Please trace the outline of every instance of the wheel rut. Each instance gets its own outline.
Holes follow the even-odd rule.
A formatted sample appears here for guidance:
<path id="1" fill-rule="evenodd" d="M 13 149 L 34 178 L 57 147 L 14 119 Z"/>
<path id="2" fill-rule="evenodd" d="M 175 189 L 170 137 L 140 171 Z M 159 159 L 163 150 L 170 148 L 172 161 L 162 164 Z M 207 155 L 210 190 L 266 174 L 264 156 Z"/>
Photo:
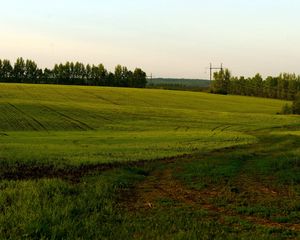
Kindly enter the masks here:
<path id="1" fill-rule="evenodd" d="M 300 232 L 300 224 L 279 223 L 266 218 L 244 215 L 228 208 L 214 205 L 212 199 L 220 197 L 224 194 L 224 186 L 217 187 L 213 187 L 209 189 L 199 190 L 193 189 L 186 186 L 184 184 L 174 177 L 174 173 L 178 173 L 179 169 L 173 166 L 173 163 L 169 163 L 162 169 L 153 171 L 145 180 L 126 192 L 121 198 L 121 207 L 125 209 L 132 214 L 141 213 L 150 213 L 162 207 L 160 204 L 160 200 L 164 199 L 168 199 L 172 200 L 171 208 L 190 207 L 193 209 L 201 209 L 206 211 L 216 217 L 220 223 L 224 223 L 224 219 L 227 217 L 236 217 L 241 220 L 246 221 L 259 226 L 270 228 L 274 228 L 290 230 Z M 263 194 L 277 195 L 278 193 L 273 190 L 263 186 L 262 184 L 254 182 L 248 184 L 257 184 L 257 189 L 254 185 L 250 188 Z"/>

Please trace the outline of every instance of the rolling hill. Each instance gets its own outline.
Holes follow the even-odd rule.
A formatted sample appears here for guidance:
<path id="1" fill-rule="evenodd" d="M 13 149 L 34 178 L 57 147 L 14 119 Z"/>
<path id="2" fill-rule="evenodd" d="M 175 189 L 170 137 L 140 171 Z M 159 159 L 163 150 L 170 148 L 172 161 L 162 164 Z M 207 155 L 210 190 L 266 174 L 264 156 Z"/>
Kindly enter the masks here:
<path id="1" fill-rule="evenodd" d="M 198 92 L 119 88 L 16 84 L 0 84 L 0 239 L 200 239 L 275 239 L 300 238 L 299 212 L 300 191 L 299 139 L 300 125 L 299 116 L 285 116 L 277 114 L 287 101 L 249 97 L 216 95 Z"/>

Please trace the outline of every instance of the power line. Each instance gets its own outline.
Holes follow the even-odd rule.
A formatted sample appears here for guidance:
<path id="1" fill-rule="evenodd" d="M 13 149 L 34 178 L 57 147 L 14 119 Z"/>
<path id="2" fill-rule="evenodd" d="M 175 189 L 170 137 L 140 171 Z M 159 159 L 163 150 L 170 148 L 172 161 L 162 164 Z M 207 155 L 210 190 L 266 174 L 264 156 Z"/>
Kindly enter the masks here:
<path id="1" fill-rule="evenodd" d="M 153 74 L 151 72 L 150 76 L 147 76 L 147 79 L 152 80 L 153 78 Z"/>
<path id="2" fill-rule="evenodd" d="M 221 70 L 222 72 L 223 68 L 223 64 L 221 63 L 220 67 L 213 67 L 212 63 L 210 63 L 210 68 L 209 66 L 210 72 L 210 84 L 212 81 L 212 76 L 213 70 Z"/>

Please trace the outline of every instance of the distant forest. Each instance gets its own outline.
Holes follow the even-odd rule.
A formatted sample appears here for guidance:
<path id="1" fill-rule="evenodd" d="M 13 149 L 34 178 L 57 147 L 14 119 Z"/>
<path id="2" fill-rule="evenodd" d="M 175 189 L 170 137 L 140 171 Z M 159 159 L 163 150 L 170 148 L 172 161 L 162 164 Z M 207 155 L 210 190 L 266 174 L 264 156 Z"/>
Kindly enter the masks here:
<path id="1" fill-rule="evenodd" d="M 116 66 L 114 72 L 109 72 L 102 64 L 96 65 L 85 64 L 78 62 L 75 63 L 71 62 L 67 62 L 64 64 L 57 64 L 51 69 L 46 68 L 44 69 L 39 68 L 35 62 L 31 60 L 25 60 L 19 57 L 13 65 L 9 60 L 0 60 L 0 82 L 17 83 L 59 84 L 70 85 L 108 86 L 123 87 L 145 88 L 147 83 L 146 74 L 141 68 L 137 68 L 133 71 L 128 70 L 126 67 L 120 65 Z"/>
<path id="2" fill-rule="evenodd" d="M 211 91 L 214 93 L 225 94 L 241 95 L 262 97 L 289 100 L 295 100 L 296 96 L 300 91 L 300 76 L 295 74 L 283 73 L 276 77 L 272 77 L 270 76 L 265 79 L 263 79 L 261 75 L 257 74 L 253 77 L 246 78 L 242 76 L 238 77 L 232 76 L 229 70 L 225 69 L 218 72 L 214 73 L 214 80 L 211 87 Z"/>

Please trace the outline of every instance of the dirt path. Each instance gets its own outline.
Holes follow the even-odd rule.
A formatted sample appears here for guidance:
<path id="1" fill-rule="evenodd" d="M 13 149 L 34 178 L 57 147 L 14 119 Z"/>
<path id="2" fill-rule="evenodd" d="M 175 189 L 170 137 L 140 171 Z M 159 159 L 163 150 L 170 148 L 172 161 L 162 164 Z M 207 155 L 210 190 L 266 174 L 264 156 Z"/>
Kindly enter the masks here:
<path id="1" fill-rule="evenodd" d="M 222 187 L 216 188 L 206 189 L 202 191 L 198 191 L 185 186 L 179 181 L 173 177 L 173 171 L 178 171 L 178 169 L 172 167 L 170 163 L 164 170 L 157 170 L 148 176 L 146 180 L 136 186 L 126 194 L 126 206 L 127 210 L 133 213 L 136 212 L 148 212 L 160 207 L 159 204 L 159 200 L 164 199 L 169 199 L 174 201 L 172 207 L 189 206 L 196 209 L 203 209 L 214 215 L 217 215 L 220 223 L 224 223 L 224 217 L 238 217 L 239 219 L 247 221 L 251 223 L 265 227 L 285 229 L 296 231 L 300 231 L 300 224 L 287 224 L 274 222 L 268 219 L 254 216 L 250 216 L 239 214 L 228 209 L 215 206 L 211 202 L 211 198 L 220 197 L 223 193 Z M 265 194 L 271 194 L 276 195 L 277 193 L 260 185 L 256 189 L 254 185 L 250 187 L 257 191 L 261 191 Z"/>
<path id="2" fill-rule="evenodd" d="M 177 161 L 188 161 L 194 158 L 194 154 L 184 154 L 180 156 L 167 157 L 158 159 L 151 160 L 129 161 L 121 162 L 103 163 L 86 165 L 74 166 L 65 166 L 58 168 L 54 165 L 34 165 L 18 163 L 10 166 L 6 165 L 0 165 L 0 180 L 32 180 L 46 178 L 59 178 L 65 180 L 69 180 L 73 182 L 79 182 L 82 177 L 93 173 L 102 172 L 120 168 L 137 167 L 141 167 L 155 163 L 159 163 L 164 164 L 173 163 Z M 228 147 L 215 150 L 209 153 L 203 153 L 202 157 L 208 154 L 220 154 L 224 151 L 228 152 L 233 150 L 239 146 L 234 146 L 232 147 Z M 0 135 L 4 135 L 6 133 L 0 133 Z"/>
<path id="3" fill-rule="evenodd" d="M 177 157 L 169 157 L 153 160 L 132 161 L 120 162 L 105 163 L 85 165 L 75 166 L 66 166 L 58 168 L 54 165 L 36 165 L 18 164 L 10 166 L 0 166 L 0 180 L 33 180 L 45 178 L 51 179 L 53 178 L 57 178 L 74 182 L 80 182 L 81 178 L 87 175 L 116 169 L 120 168 L 141 167 L 155 163 L 160 163 L 162 164 L 171 163 L 179 159 L 188 159 L 193 156 L 189 154 L 185 154 Z"/>

